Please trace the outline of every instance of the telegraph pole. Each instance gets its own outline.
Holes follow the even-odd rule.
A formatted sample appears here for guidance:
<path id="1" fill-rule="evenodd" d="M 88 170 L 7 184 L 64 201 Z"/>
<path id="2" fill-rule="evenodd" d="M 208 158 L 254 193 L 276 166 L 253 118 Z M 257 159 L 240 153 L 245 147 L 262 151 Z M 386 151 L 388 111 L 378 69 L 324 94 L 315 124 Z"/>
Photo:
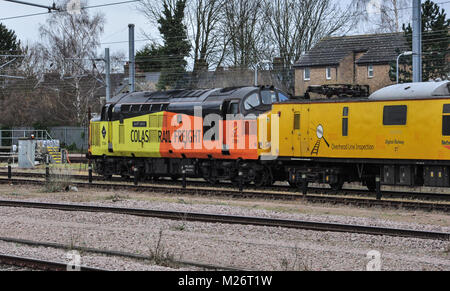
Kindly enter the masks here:
<path id="1" fill-rule="evenodd" d="M 421 8 L 421 0 L 413 0 L 413 34 L 412 38 L 413 46 L 413 82 L 422 82 L 422 31 Z"/>
<path id="2" fill-rule="evenodd" d="M 110 57 L 109 48 L 105 48 L 105 55 L 104 59 L 105 63 L 106 87 L 106 103 L 110 101 L 111 95 L 111 89 L 110 70 Z"/>
<path id="3" fill-rule="evenodd" d="M 135 52 L 134 45 L 134 29 L 135 25 L 133 24 L 129 24 L 129 75 L 129 92 L 131 93 L 135 91 L 135 55 L 134 50 Z"/>

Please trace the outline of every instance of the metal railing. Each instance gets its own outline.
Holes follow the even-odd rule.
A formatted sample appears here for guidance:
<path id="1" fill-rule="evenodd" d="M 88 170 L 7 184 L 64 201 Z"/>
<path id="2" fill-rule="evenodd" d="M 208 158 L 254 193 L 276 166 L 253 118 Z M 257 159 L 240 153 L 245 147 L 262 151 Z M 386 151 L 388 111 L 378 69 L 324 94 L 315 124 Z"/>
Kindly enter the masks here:
<path id="1" fill-rule="evenodd" d="M 34 139 L 39 140 L 53 140 L 53 139 L 49 133 L 45 130 L 23 129 L 16 129 L 12 130 L 0 130 L 0 146 L 9 146 L 16 145 L 18 144 L 18 140 L 22 138 L 31 138 L 32 135 L 34 135 Z"/>

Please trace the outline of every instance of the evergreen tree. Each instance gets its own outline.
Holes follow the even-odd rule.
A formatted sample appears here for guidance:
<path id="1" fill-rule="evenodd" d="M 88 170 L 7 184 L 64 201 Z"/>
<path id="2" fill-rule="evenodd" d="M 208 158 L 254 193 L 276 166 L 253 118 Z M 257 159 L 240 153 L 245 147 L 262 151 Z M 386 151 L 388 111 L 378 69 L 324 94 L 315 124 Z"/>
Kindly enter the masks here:
<path id="1" fill-rule="evenodd" d="M 158 21 L 159 25 L 159 30 L 165 43 L 161 49 L 163 56 L 163 66 L 160 79 L 158 84 L 158 88 L 164 90 L 170 88 L 179 88 L 185 86 L 185 79 L 187 62 L 185 59 L 189 54 L 191 47 L 187 34 L 187 28 L 183 23 L 184 15 L 184 11 L 186 7 L 186 0 L 177 0 L 174 8 L 170 6 L 167 1 L 164 2 L 162 15 Z"/>
<path id="2" fill-rule="evenodd" d="M 449 33 L 450 25 L 450 19 L 447 19 L 446 14 L 444 9 L 440 9 L 439 6 L 430 0 L 426 0 L 422 5 L 422 78 L 424 82 L 436 78 L 447 79 L 450 71 L 450 66 L 446 58 L 449 53 L 450 37 Z M 399 64 L 399 82 L 412 82 L 412 57 L 402 57 Z M 409 49 L 412 50 L 412 28 L 410 23 L 408 26 L 403 25 L 403 30 Z M 390 78 L 392 81 L 396 81 L 396 62 L 391 63 Z M 398 50 L 398 54 L 402 53 Z"/>
<path id="3" fill-rule="evenodd" d="M 13 30 L 8 30 L 1 22 L 0 24 L 0 52 L 5 53 L 9 52 L 11 54 L 16 54 L 21 51 L 20 50 L 20 41 L 17 40 L 17 36 Z"/>
<path id="4" fill-rule="evenodd" d="M 142 71 L 147 72 L 160 72 L 164 66 L 164 48 L 160 46 L 154 44 L 150 44 L 145 46 L 144 48 L 136 53 L 136 60 L 137 68 Z"/>

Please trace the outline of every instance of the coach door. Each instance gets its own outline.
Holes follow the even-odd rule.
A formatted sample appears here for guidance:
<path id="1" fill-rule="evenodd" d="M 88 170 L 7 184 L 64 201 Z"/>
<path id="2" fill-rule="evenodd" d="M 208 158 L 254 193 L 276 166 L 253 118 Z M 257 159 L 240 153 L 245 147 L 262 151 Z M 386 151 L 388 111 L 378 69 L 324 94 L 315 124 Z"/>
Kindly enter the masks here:
<path id="1" fill-rule="evenodd" d="M 310 122 L 310 104 L 306 104 L 301 106 L 301 144 L 301 156 L 309 156 L 311 151 L 310 144 L 309 136 L 314 133 L 315 133 L 315 129 L 310 129 L 312 128 Z M 313 132 L 310 131 L 313 130 Z"/>
<path id="2" fill-rule="evenodd" d="M 301 137 L 302 139 L 301 131 L 302 121 L 301 123 L 302 114 L 301 109 L 301 105 L 293 105 L 292 112 L 293 116 L 292 129 L 292 155 L 293 157 L 297 157 L 301 155 Z"/>

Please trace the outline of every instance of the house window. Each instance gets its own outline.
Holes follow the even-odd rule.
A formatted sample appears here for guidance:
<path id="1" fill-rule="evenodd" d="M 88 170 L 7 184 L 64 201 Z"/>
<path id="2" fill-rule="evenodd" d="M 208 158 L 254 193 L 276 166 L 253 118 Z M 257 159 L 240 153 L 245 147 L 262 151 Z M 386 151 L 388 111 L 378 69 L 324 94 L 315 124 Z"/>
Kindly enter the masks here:
<path id="1" fill-rule="evenodd" d="M 331 80 L 331 67 L 327 67 L 326 70 L 326 78 L 327 80 Z"/>
<path id="2" fill-rule="evenodd" d="M 373 78 L 374 76 L 374 72 L 373 65 L 369 65 L 368 68 L 368 76 L 369 78 Z"/>
<path id="3" fill-rule="evenodd" d="M 304 80 L 310 80 L 310 68 L 305 68 L 304 71 Z"/>

